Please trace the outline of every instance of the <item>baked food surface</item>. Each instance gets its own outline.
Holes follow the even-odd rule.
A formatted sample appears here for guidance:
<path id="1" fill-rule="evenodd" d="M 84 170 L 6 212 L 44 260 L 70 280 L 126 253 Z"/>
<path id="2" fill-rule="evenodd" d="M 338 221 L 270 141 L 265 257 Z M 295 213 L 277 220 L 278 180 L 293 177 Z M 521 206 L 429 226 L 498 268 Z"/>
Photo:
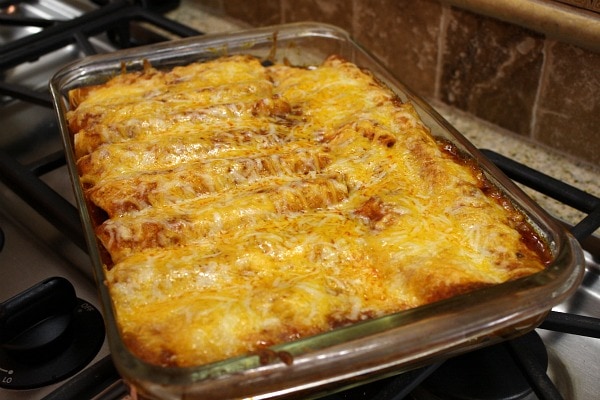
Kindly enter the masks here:
<path id="1" fill-rule="evenodd" d="M 459 154 L 452 144 L 433 138 L 410 103 L 404 103 L 368 72 L 334 55 L 315 68 L 300 68 L 278 64 L 265 66 L 253 57 L 236 55 L 161 71 L 147 65 L 143 71 L 122 73 L 102 85 L 72 90 L 68 121 L 74 142 L 80 179 L 97 225 L 96 235 L 105 253 L 105 273 L 122 337 L 131 351 L 147 362 L 167 366 L 194 366 L 262 350 L 273 344 L 294 340 L 352 323 L 408 309 L 541 271 L 550 260 L 550 252 L 520 212 L 491 184 L 473 161 Z"/>

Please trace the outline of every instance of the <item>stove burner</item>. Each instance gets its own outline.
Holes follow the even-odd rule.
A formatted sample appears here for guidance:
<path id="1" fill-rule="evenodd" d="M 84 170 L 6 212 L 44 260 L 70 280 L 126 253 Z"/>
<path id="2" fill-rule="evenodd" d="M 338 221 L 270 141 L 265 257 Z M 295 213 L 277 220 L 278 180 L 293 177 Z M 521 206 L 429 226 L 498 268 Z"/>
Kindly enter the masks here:
<path id="1" fill-rule="evenodd" d="M 32 389 L 58 382 L 76 373 L 88 364 L 98 352 L 103 342 L 105 333 L 103 319 L 98 310 L 90 304 L 76 297 L 74 287 L 65 278 L 50 278 L 6 301 L 0 305 L 0 387 L 11 389 Z"/>
<path id="2" fill-rule="evenodd" d="M 418 399 L 485 400 L 518 400 L 535 398 L 529 382 L 520 371 L 520 366 L 515 362 L 510 349 L 506 343 L 500 344 L 462 355 L 447 361 L 425 380 L 418 390 L 414 393 Z M 533 331 L 522 337 L 535 359 L 545 371 L 548 365 L 548 356 L 544 345 L 540 337 Z"/>

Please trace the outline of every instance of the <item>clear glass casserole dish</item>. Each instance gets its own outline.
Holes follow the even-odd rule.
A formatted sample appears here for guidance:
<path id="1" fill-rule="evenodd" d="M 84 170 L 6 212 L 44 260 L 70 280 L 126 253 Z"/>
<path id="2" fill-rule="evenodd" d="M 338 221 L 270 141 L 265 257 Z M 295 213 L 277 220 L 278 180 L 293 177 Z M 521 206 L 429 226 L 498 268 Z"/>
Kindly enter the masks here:
<path id="1" fill-rule="evenodd" d="M 103 306 L 109 344 L 117 368 L 125 380 L 143 397 L 162 399 L 181 399 L 267 398 L 297 396 L 301 393 L 321 393 L 358 382 L 413 369 L 453 355 L 514 337 L 534 329 L 552 307 L 565 299 L 579 285 L 584 269 L 583 253 L 574 238 L 542 210 L 427 104 L 412 93 L 343 30 L 327 25 L 311 23 L 298 23 L 180 40 L 88 57 L 65 67 L 52 78 L 51 89 L 66 151 L 66 156 Z M 547 241 L 553 254 L 553 262 L 544 270 L 533 275 L 413 309 L 336 329 L 329 332 L 272 347 L 274 356 L 268 363 L 255 354 L 238 357 L 202 366 L 181 368 L 156 366 L 146 363 L 132 354 L 122 340 L 108 289 L 105 284 L 101 252 L 95 236 L 93 223 L 78 176 L 72 136 L 69 131 L 66 115 L 69 108 L 68 91 L 77 88 L 102 83 L 121 72 L 124 65 L 130 70 L 142 69 L 146 59 L 153 67 L 166 68 L 233 54 L 248 54 L 273 62 L 283 62 L 298 66 L 318 65 L 329 55 L 336 54 L 370 71 L 392 89 L 404 101 L 411 101 L 433 136 L 447 140 L 475 159 L 486 175 L 526 216 L 539 235 Z"/>

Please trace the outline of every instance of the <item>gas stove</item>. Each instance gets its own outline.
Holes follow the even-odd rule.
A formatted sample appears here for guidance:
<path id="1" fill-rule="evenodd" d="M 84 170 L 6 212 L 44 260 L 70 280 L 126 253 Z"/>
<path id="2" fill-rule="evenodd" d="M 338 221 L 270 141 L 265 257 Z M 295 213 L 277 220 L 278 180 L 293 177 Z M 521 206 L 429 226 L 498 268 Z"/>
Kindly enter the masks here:
<path id="1" fill-rule="evenodd" d="M 0 265 L 1 337 L 0 358 L 0 396 L 4 399 L 121 399 L 128 393 L 112 364 L 104 336 L 94 280 L 65 164 L 61 141 L 47 88 L 48 81 L 56 70 L 67 63 L 86 55 L 113 51 L 120 48 L 200 34 L 197 30 L 164 17 L 162 13 L 178 6 L 178 2 L 120 1 L 16 1 L 0 1 Z M 511 178 L 586 214 L 585 218 L 570 228 L 586 250 L 587 269 L 582 285 L 570 299 L 553 310 L 539 329 L 520 338 L 401 375 L 382 379 L 329 395 L 325 399 L 438 399 L 442 398 L 497 399 L 594 399 L 600 391 L 600 321 L 600 239 L 593 235 L 600 225 L 600 199 L 492 151 L 484 150 L 485 154 Z M 6 339 L 38 320 L 44 320 L 43 337 L 17 344 Z M 71 317 L 71 325 L 56 315 Z M 16 311 L 19 318 L 8 318 Z"/>

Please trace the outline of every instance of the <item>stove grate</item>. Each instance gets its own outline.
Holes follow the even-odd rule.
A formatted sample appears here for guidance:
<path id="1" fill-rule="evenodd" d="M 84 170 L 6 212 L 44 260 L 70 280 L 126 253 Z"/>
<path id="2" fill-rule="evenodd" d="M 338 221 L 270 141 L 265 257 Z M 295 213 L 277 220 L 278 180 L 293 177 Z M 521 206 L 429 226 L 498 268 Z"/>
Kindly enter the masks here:
<path id="1" fill-rule="evenodd" d="M 113 32 L 112 38 L 120 48 L 126 48 L 138 45 L 130 34 L 129 23 L 133 21 L 143 21 L 182 37 L 197 35 L 202 33 L 194 29 L 176 22 L 141 6 L 125 1 L 113 1 L 102 7 L 84 14 L 71 20 L 57 21 L 39 32 L 4 44 L 0 49 L 0 70 L 10 68 L 22 63 L 35 60 L 44 55 L 73 43 L 81 45 L 84 54 L 92 54 L 96 52 L 88 38 L 104 32 Z"/>
<path id="2" fill-rule="evenodd" d="M 27 18 L 12 19 L 8 15 L 0 21 L 0 25 L 21 23 L 25 25 L 48 26 L 42 31 L 5 44 L 0 47 L 0 73 L 19 64 L 34 60 L 55 50 L 74 43 L 87 55 L 97 53 L 88 38 L 102 32 L 110 32 L 109 36 L 118 47 L 124 48 L 137 45 L 133 36 L 128 33 L 130 21 L 143 21 L 181 37 L 186 37 L 202 33 L 168 18 L 151 10 L 146 1 L 139 5 L 125 1 L 115 1 L 71 20 L 43 23 Z M 40 176 L 65 165 L 65 157 L 62 151 L 47 155 L 25 166 L 4 151 L 0 151 L 0 180 L 72 240 L 79 248 L 86 249 L 77 209 L 42 180 Z M 53 105 L 48 91 L 38 91 L 18 84 L 0 81 L 0 94 L 18 100 L 52 109 Z M 6 5 L 18 3 L 9 0 Z"/>
<path id="3" fill-rule="evenodd" d="M 530 188 L 547 195 L 560 202 L 588 214 L 575 226 L 571 228 L 571 233 L 580 241 L 584 240 L 600 227 L 600 198 L 594 196 L 570 185 L 495 152 L 486 149 L 480 150 L 505 173 L 510 178 L 525 185 Z"/>
<path id="4" fill-rule="evenodd" d="M 561 312 L 551 311 L 540 326 L 540 328 L 553 331 L 595 338 L 600 338 L 600 319 L 596 318 Z"/>
<path id="5" fill-rule="evenodd" d="M 83 250 L 87 250 L 80 219 L 77 208 L 43 181 L 30 169 L 19 163 L 4 151 L 0 150 L 0 180 L 35 210 L 61 231 L 79 247 Z M 56 159 L 41 164 L 33 171 L 45 172 L 58 166 L 64 159 L 64 155 L 62 159 Z"/>
<path id="6" fill-rule="evenodd" d="M 0 82 L 0 93 L 9 97 L 45 107 L 50 108 L 53 106 L 51 97 L 49 92 L 41 92 L 30 89 L 22 85 L 1 81 Z"/>
<path id="7" fill-rule="evenodd" d="M 546 369 L 532 353 L 531 348 L 530 336 L 526 335 L 506 342 L 508 350 L 516 364 L 531 387 L 532 391 L 537 395 L 540 400 L 562 400 L 563 397 L 546 373 Z"/>

